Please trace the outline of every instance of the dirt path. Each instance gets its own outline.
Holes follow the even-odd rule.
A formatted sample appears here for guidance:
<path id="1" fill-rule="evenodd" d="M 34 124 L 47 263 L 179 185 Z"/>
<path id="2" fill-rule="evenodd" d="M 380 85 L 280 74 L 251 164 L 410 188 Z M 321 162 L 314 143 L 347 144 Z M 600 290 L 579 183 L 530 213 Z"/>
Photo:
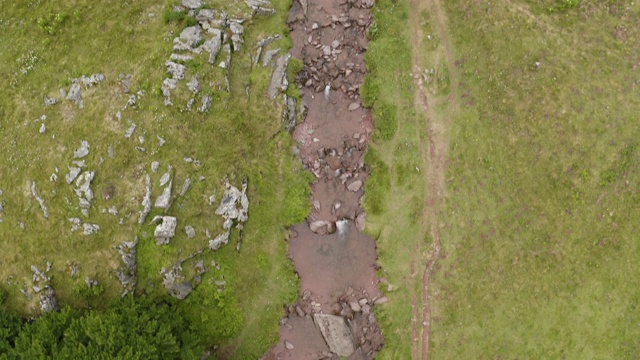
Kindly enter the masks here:
<path id="1" fill-rule="evenodd" d="M 457 82 L 455 78 L 455 71 L 452 47 L 446 31 L 447 20 L 438 0 L 411 0 L 412 10 L 410 20 L 412 38 L 413 60 L 413 71 L 418 89 L 415 102 L 418 109 L 418 118 L 419 124 L 426 134 L 426 141 L 422 143 L 421 149 L 423 160 L 427 165 L 426 172 L 427 176 L 425 184 L 425 206 L 423 211 L 421 224 L 424 234 L 428 228 L 433 242 L 428 254 L 426 262 L 420 261 L 424 267 L 421 284 L 421 292 L 422 312 L 418 313 L 414 305 L 414 324 L 421 318 L 420 337 L 413 335 L 412 354 L 414 359 L 418 359 L 418 341 L 420 345 L 420 358 L 424 360 L 428 359 L 430 335 L 431 331 L 431 309 L 429 295 L 430 280 L 441 251 L 441 242 L 438 224 L 439 207 L 444 194 L 447 152 L 448 148 L 447 130 L 449 119 L 442 114 L 438 114 L 431 109 L 430 102 L 447 101 L 451 109 L 457 106 L 455 95 L 457 91 Z M 430 66 L 442 63 L 449 68 L 450 80 L 451 97 L 444 99 L 430 93 L 424 83 L 422 75 L 424 69 L 422 47 L 423 38 L 422 27 L 422 11 L 427 11 L 433 26 L 441 43 L 429 57 L 436 62 Z M 420 254 L 420 239 L 416 239 L 416 254 Z M 414 263 L 417 259 L 412 259 L 412 277 Z M 414 326 L 413 333 L 417 332 Z"/>

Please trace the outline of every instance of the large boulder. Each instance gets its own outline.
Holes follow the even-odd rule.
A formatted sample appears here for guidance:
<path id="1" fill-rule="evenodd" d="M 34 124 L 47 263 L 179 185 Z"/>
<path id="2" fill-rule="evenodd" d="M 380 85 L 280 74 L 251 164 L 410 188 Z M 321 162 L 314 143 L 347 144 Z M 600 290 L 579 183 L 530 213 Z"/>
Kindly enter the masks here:
<path id="1" fill-rule="evenodd" d="M 158 245 L 168 244 L 171 238 L 175 236 L 175 232 L 177 224 L 177 218 L 170 216 L 157 216 L 153 218 L 152 223 L 158 223 L 154 232 L 154 236 Z"/>
<path id="2" fill-rule="evenodd" d="M 353 335 L 344 317 L 334 315 L 322 314 L 314 314 L 314 320 L 331 351 L 342 357 L 349 357 L 355 351 L 356 347 Z"/>

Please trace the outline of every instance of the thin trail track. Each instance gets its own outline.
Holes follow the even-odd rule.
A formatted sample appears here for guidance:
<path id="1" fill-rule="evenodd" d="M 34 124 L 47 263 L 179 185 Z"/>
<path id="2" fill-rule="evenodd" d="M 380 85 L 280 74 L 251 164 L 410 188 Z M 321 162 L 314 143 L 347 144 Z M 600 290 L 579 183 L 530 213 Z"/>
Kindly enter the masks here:
<path id="1" fill-rule="evenodd" d="M 412 48 L 413 72 L 418 90 L 416 94 L 417 119 L 419 126 L 426 136 L 421 145 L 422 160 L 426 164 L 425 201 L 421 224 L 423 234 L 429 233 L 433 243 L 425 259 L 412 259 L 411 264 L 412 279 L 416 276 L 415 269 L 415 261 L 421 260 L 420 264 L 423 268 L 420 291 L 422 309 L 420 313 L 415 305 L 416 293 L 412 297 L 413 320 L 412 329 L 412 359 L 428 360 L 431 326 L 431 309 L 429 295 L 431 277 L 441 252 L 441 242 L 438 224 L 439 209 L 445 188 L 446 161 L 448 148 L 447 131 L 450 111 L 443 113 L 436 113 L 429 105 L 443 101 L 449 102 L 449 109 L 453 109 L 457 106 L 456 99 L 457 85 L 452 48 L 446 31 L 447 20 L 438 0 L 411 0 L 410 28 Z M 424 33 L 422 33 L 423 23 L 422 15 L 425 10 L 428 14 L 431 24 L 441 44 L 428 57 L 435 60 L 428 65 L 434 68 L 439 62 L 448 67 L 450 78 L 451 97 L 444 99 L 435 95 L 426 88 L 421 75 L 424 68 L 422 46 Z M 419 247 L 423 239 L 416 238 L 416 255 L 425 252 Z"/>

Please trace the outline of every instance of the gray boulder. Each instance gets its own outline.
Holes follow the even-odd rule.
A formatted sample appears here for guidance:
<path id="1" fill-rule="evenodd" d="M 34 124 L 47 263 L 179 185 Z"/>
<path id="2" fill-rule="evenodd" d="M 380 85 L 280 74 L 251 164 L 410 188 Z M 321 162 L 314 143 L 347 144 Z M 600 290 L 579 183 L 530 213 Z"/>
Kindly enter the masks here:
<path id="1" fill-rule="evenodd" d="M 157 208 L 162 208 L 166 210 L 170 207 L 170 203 L 172 184 L 172 180 L 164 189 L 162 195 L 158 196 L 154 205 Z"/>
<path id="2" fill-rule="evenodd" d="M 202 1 L 200 0 L 182 0 L 181 3 L 184 7 L 191 9 L 196 9 L 202 7 Z"/>
<path id="3" fill-rule="evenodd" d="M 185 230 L 186 234 L 189 239 L 194 238 L 196 234 L 196 232 L 193 226 L 189 225 L 188 224 L 185 228 Z"/>
<path id="4" fill-rule="evenodd" d="M 140 213 L 139 224 L 142 225 L 151 210 L 152 205 L 151 200 L 151 179 L 149 175 L 150 174 L 146 174 L 145 180 L 146 184 L 146 191 L 145 196 L 142 201 L 143 209 Z"/>
<path id="5" fill-rule="evenodd" d="M 185 78 L 186 68 L 184 65 L 180 64 L 170 61 L 166 61 L 165 64 L 167 71 L 167 73 L 171 75 L 173 79 L 177 79 L 178 80 Z"/>
<path id="6" fill-rule="evenodd" d="M 151 223 L 159 223 L 156 227 L 154 232 L 154 236 L 158 245 L 168 244 L 171 238 L 175 236 L 175 232 L 177 224 L 177 218 L 170 216 L 155 216 Z"/>
<path id="7" fill-rule="evenodd" d="M 74 150 L 74 158 L 81 158 L 89 154 L 89 151 L 90 147 L 88 142 L 84 140 L 81 141 L 81 146 L 78 148 Z"/>
<path id="8" fill-rule="evenodd" d="M 202 48 L 210 54 L 209 61 L 210 64 L 214 64 L 217 56 L 221 48 L 222 44 L 222 32 L 218 29 L 210 29 L 209 31 L 213 36 L 202 45 Z"/>
<path id="9" fill-rule="evenodd" d="M 208 95 L 204 95 L 201 100 L 202 102 L 201 106 L 198 109 L 198 111 L 202 113 L 208 111 L 212 103 L 212 97 Z"/>
<path id="10" fill-rule="evenodd" d="M 188 88 L 192 93 L 197 94 L 200 90 L 200 85 L 196 77 L 194 76 L 192 76 L 190 80 L 187 84 Z"/>
<path id="11" fill-rule="evenodd" d="M 180 34 L 179 39 L 185 44 L 192 48 L 201 40 L 201 36 L 202 32 L 200 26 L 192 26 L 184 29 Z"/>
<path id="12" fill-rule="evenodd" d="M 286 78 L 286 70 L 288 62 L 290 55 L 286 54 L 279 57 L 276 63 L 276 67 L 273 73 L 272 77 L 271 82 L 268 88 L 268 94 L 270 98 L 274 99 L 278 95 L 280 91 L 285 91 L 288 86 L 288 82 Z"/>
<path id="13" fill-rule="evenodd" d="M 52 312 L 60 310 L 55 292 L 53 288 L 47 285 L 44 291 L 41 293 L 40 298 L 39 305 L 42 312 Z"/>
<path id="14" fill-rule="evenodd" d="M 356 347 L 353 335 L 344 317 L 325 314 L 313 314 L 314 321 L 320 330 L 324 339 L 331 351 L 342 357 L 349 357 L 355 351 Z"/>

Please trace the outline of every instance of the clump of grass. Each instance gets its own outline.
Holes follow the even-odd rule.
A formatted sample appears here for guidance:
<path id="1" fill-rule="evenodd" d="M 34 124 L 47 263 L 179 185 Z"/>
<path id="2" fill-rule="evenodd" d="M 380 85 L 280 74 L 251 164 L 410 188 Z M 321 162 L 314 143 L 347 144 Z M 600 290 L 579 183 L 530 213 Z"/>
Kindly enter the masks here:
<path id="1" fill-rule="evenodd" d="M 376 139 L 391 140 L 395 134 L 398 126 L 397 121 L 397 110 L 394 104 L 381 104 L 373 108 L 373 119 L 374 117 Z"/>
<path id="2" fill-rule="evenodd" d="M 162 19 L 165 24 L 174 23 L 179 23 L 183 21 L 187 16 L 188 12 L 184 10 L 178 11 L 173 10 L 168 8 L 164 10 Z"/>
<path id="3" fill-rule="evenodd" d="M 381 214 L 384 210 L 386 201 L 390 188 L 390 174 L 388 166 L 383 162 L 378 153 L 374 148 L 369 148 L 365 156 L 365 162 L 369 169 L 371 175 L 368 179 L 365 185 L 365 194 L 364 205 L 368 212 L 375 215 Z"/>

